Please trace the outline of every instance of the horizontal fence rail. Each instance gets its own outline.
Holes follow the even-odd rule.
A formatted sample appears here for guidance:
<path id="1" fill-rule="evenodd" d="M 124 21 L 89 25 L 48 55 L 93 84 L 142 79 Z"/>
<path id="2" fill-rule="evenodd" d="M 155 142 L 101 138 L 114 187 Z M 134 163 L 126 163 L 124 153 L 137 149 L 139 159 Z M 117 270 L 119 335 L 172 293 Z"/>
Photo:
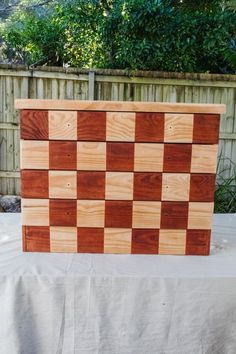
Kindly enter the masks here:
<path id="1" fill-rule="evenodd" d="M 229 178 L 233 172 L 233 168 L 236 163 L 236 75 L 170 73 L 156 72 L 113 70 L 87 70 L 72 68 L 41 67 L 33 69 L 23 66 L 0 65 L 0 194 L 20 194 L 19 151 L 19 114 L 13 105 L 16 98 L 49 99 L 94 100 L 172 102 L 226 104 L 226 114 L 222 115 L 220 130 L 220 141 L 218 153 L 220 157 L 219 166 L 219 171 L 223 171 L 224 178 Z"/>

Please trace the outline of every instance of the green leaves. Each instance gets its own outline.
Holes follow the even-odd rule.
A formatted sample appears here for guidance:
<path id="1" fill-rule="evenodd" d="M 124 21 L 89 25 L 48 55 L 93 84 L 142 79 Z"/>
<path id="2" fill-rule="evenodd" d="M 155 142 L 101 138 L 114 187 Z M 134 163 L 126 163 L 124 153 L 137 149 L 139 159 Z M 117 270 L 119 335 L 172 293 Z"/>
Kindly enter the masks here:
<path id="1" fill-rule="evenodd" d="M 235 51 L 236 33 L 236 13 L 232 7 L 225 6 L 228 2 L 216 0 L 207 1 L 203 0 L 196 1 L 186 0 L 182 1 L 176 0 L 90 0 L 54 0 L 41 7 L 31 7 L 26 11 L 17 10 L 2 24 L 0 31 L 4 46 L 6 55 L 11 51 L 12 61 L 32 64 L 45 58 L 45 64 L 56 65 L 64 64 L 81 67 L 97 67 L 188 72 L 236 72 Z"/>

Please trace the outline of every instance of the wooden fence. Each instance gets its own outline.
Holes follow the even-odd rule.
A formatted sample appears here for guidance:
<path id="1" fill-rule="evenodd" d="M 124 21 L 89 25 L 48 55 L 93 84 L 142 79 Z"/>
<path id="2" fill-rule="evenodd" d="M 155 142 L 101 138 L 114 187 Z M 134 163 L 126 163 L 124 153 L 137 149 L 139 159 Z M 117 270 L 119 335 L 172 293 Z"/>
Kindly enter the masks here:
<path id="1" fill-rule="evenodd" d="M 224 170 L 224 175 L 226 179 L 233 173 L 231 161 L 236 164 L 236 75 L 187 74 L 155 72 L 130 72 L 119 70 L 80 70 L 73 68 L 54 68 L 44 67 L 33 69 L 21 66 L 14 66 L 0 65 L 0 194 L 19 194 L 19 120 L 18 113 L 14 108 L 14 102 L 15 98 L 66 99 L 87 100 L 85 99 L 106 100 L 183 102 L 190 103 L 226 103 L 228 112 L 223 116 L 221 121 L 219 155 L 221 155 L 220 170 Z"/>

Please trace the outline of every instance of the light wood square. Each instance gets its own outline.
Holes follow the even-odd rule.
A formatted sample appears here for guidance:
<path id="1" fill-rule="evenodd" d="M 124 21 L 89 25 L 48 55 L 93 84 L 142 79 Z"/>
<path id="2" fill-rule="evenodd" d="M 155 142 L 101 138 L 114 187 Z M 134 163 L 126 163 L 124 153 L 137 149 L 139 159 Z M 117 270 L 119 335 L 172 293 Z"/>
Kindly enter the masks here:
<path id="1" fill-rule="evenodd" d="M 106 187 L 105 198 L 108 200 L 133 200 L 133 173 L 125 172 L 106 172 Z"/>
<path id="2" fill-rule="evenodd" d="M 77 112 L 75 111 L 49 111 L 48 115 L 49 123 L 49 139 L 54 140 L 77 140 Z"/>
<path id="3" fill-rule="evenodd" d="M 135 113 L 129 112 L 107 112 L 106 125 L 106 140 L 109 141 L 134 141 L 135 139 Z"/>
<path id="4" fill-rule="evenodd" d="M 132 233 L 131 229 L 121 228 L 105 228 L 104 233 L 104 253 L 130 254 L 131 252 L 131 245 Z"/>
<path id="5" fill-rule="evenodd" d="M 193 135 L 193 114 L 174 114 L 166 113 L 165 116 L 164 142 L 188 143 L 192 143 Z"/>
<path id="6" fill-rule="evenodd" d="M 144 171 L 151 172 L 162 172 L 163 170 L 163 160 L 164 148 L 164 144 L 144 143 L 136 143 L 135 146 L 134 168 L 134 171 L 138 171 L 140 172 Z"/>
<path id="7" fill-rule="evenodd" d="M 163 173 L 162 178 L 162 200 L 167 201 L 188 201 L 189 199 L 190 187 L 190 174 L 180 173 L 181 174 L 175 173 Z"/>
<path id="8" fill-rule="evenodd" d="M 186 253 L 186 230 L 169 230 L 167 229 L 163 230 L 161 229 L 159 233 L 159 254 L 183 255 Z"/>
<path id="9" fill-rule="evenodd" d="M 49 198 L 53 198 L 77 199 L 77 175 L 76 171 L 49 171 Z"/>
<path id="10" fill-rule="evenodd" d="M 193 144 L 192 147 L 191 171 L 191 172 L 196 173 L 216 173 L 218 145 L 203 145 Z"/>
<path id="11" fill-rule="evenodd" d="M 161 203 L 162 202 L 150 201 L 134 201 L 133 204 L 133 228 L 160 228 Z"/>
<path id="12" fill-rule="evenodd" d="M 102 142 L 78 142 L 77 145 L 77 169 L 80 170 L 106 170 L 106 143 Z"/>
<path id="13" fill-rule="evenodd" d="M 77 226 L 82 227 L 104 227 L 105 217 L 105 201 L 103 200 L 78 200 L 77 203 Z"/>
<path id="14" fill-rule="evenodd" d="M 22 225 L 33 226 L 49 226 L 49 200 L 47 199 L 26 199 L 22 198 L 21 204 L 22 212 Z"/>
<path id="15" fill-rule="evenodd" d="M 50 142 L 46 141 L 21 140 L 20 143 L 20 165 L 21 169 L 48 169 L 49 167 L 49 143 Z"/>
<path id="16" fill-rule="evenodd" d="M 75 227 L 57 227 L 51 226 L 50 229 L 50 251 L 53 252 L 68 252 L 76 253 L 77 251 L 77 228 Z"/>
<path id="17" fill-rule="evenodd" d="M 214 203 L 191 202 L 190 202 L 189 205 L 188 225 L 188 229 L 211 229 L 212 225 L 212 221 L 214 208 Z"/>

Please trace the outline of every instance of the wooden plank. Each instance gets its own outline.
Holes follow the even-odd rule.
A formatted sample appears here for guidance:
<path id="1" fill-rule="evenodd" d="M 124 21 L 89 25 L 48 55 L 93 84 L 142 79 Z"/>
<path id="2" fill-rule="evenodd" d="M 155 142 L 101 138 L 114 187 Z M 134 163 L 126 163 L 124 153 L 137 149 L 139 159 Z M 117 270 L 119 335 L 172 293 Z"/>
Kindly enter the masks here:
<path id="1" fill-rule="evenodd" d="M 5 122 L 7 123 L 0 123 L 0 129 L 3 130 L 19 130 L 19 124 L 17 123 Z"/>
<path id="2" fill-rule="evenodd" d="M 14 171 L 0 171 L 0 178 L 20 178 L 20 172 Z"/>
<path id="3" fill-rule="evenodd" d="M 106 200 L 133 200 L 133 173 L 131 172 L 106 172 L 106 180 L 105 187 L 106 185 L 105 196 Z"/>
<path id="4" fill-rule="evenodd" d="M 77 140 L 77 112 L 73 111 L 63 112 L 65 111 L 49 111 L 48 116 L 49 138 L 49 139 L 53 140 Z"/>
<path id="5" fill-rule="evenodd" d="M 197 104 L 168 103 L 144 102 L 132 102 L 100 101 L 81 101 L 59 100 L 34 100 L 16 99 L 15 102 L 15 107 L 18 109 L 46 109 L 75 110 L 90 110 L 119 111 L 134 111 L 141 112 L 139 111 L 150 112 L 161 112 L 192 113 L 225 113 L 226 108 L 224 104 L 218 105 L 211 104 L 207 105 Z"/>
<path id="6" fill-rule="evenodd" d="M 161 202 L 155 201 L 134 201 L 133 204 L 133 228 L 158 229 L 160 228 L 161 208 Z"/>
<path id="7" fill-rule="evenodd" d="M 95 72 L 91 70 L 90 72 L 89 70 L 88 81 L 89 81 L 88 88 L 88 96 L 89 100 L 94 100 L 94 96 L 95 92 L 94 93 L 95 85 Z"/>
<path id="8" fill-rule="evenodd" d="M 193 137 L 193 114 L 165 114 L 165 127 L 164 142 L 180 143 L 192 143 Z"/>
<path id="9" fill-rule="evenodd" d="M 77 226 L 82 227 L 104 227 L 105 204 L 105 200 L 77 200 Z"/>
<path id="10" fill-rule="evenodd" d="M 203 229 L 211 229 L 212 224 L 212 220 L 214 207 L 214 203 L 189 202 L 189 206 L 188 227 L 188 229 L 199 229 L 200 226 Z"/>
<path id="11" fill-rule="evenodd" d="M 109 141 L 131 141 L 131 142 L 135 140 L 135 117 L 136 119 L 135 113 L 131 112 L 107 112 L 106 117 L 107 115 L 106 132 L 106 140 Z"/>
<path id="12" fill-rule="evenodd" d="M 51 226 L 50 229 L 50 251 L 53 252 L 62 252 L 71 253 L 69 252 L 76 253 L 77 251 L 77 228 L 75 227 L 69 227 Z"/>
<path id="13" fill-rule="evenodd" d="M 218 145 L 207 145 L 193 144 L 192 149 L 191 171 L 193 173 L 216 173 L 217 159 Z"/>
<path id="14" fill-rule="evenodd" d="M 186 230 L 160 230 L 159 237 L 159 254 L 185 255 L 186 241 Z"/>
<path id="15" fill-rule="evenodd" d="M 50 169 L 49 174 L 49 198 L 72 199 L 76 199 L 77 195 L 77 176 L 76 171 L 51 171 Z"/>
<path id="16" fill-rule="evenodd" d="M 21 140 L 20 148 L 21 150 L 21 169 L 48 169 L 49 167 L 49 141 L 41 141 L 25 140 Z"/>
<path id="17" fill-rule="evenodd" d="M 105 228 L 104 237 L 104 253 L 130 254 L 131 252 L 131 229 L 107 228 Z"/>

